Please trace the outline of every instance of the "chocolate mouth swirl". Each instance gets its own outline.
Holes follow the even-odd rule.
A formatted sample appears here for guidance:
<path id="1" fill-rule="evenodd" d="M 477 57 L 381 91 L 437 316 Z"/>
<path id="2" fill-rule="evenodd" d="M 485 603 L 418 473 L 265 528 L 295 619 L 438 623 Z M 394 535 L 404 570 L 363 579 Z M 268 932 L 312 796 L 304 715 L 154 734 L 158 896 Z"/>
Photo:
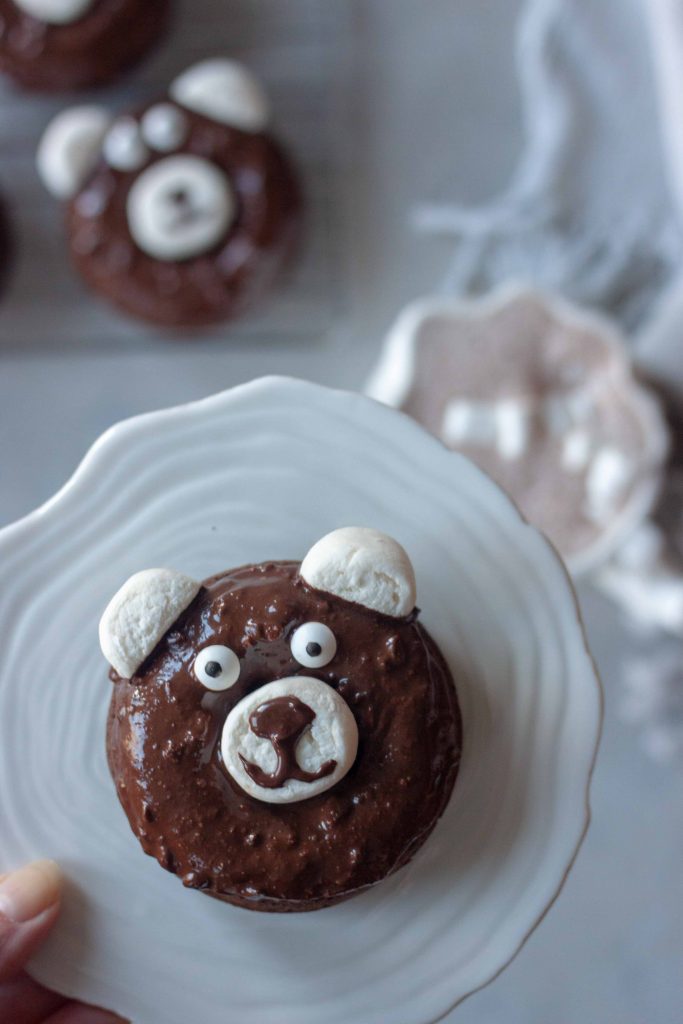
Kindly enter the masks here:
<path id="1" fill-rule="evenodd" d="M 300 738 L 316 717 L 314 710 L 293 695 L 268 700 L 256 708 L 249 718 L 251 728 L 256 736 L 270 740 L 277 756 L 277 765 L 274 772 L 268 773 L 257 765 L 246 760 L 243 755 L 239 755 L 245 769 L 254 782 L 266 788 L 278 788 L 291 778 L 308 783 L 327 776 L 333 772 L 337 764 L 336 760 L 328 760 L 315 772 L 306 771 L 299 766 L 296 757 L 296 748 Z"/>

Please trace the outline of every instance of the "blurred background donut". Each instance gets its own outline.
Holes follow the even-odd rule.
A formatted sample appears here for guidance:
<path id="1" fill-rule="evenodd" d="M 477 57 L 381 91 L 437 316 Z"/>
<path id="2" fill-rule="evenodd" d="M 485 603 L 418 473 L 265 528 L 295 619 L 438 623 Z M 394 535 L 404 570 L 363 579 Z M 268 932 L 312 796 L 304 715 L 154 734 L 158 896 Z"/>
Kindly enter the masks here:
<path id="1" fill-rule="evenodd" d="M 58 92 L 103 85 L 139 61 L 157 41 L 168 25 L 172 0 L 0 0 L 0 69 L 25 89 Z"/>

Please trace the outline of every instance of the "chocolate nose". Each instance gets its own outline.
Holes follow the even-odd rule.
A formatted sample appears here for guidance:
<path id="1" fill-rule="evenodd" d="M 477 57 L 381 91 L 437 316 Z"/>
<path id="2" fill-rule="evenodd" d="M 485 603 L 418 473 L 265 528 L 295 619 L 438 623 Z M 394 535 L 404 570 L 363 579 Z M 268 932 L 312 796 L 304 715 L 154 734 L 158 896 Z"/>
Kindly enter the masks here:
<path id="1" fill-rule="evenodd" d="M 178 187 L 169 192 L 169 200 L 175 205 L 179 207 L 184 207 L 188 205 L 190 201 L 190 196 L 188 190 L 182 187 Z"/>
<path id="2" fill-rule="evenodd" d="M 315 712 L 294 695 L 290 695 L 265 702 L 257 707 L 250 715 L 249 722 L 252 732 L 261 738 L 268 739 L 273 743 L 293 739 L 298 739 L 304 730 L 315 719 Z"/>

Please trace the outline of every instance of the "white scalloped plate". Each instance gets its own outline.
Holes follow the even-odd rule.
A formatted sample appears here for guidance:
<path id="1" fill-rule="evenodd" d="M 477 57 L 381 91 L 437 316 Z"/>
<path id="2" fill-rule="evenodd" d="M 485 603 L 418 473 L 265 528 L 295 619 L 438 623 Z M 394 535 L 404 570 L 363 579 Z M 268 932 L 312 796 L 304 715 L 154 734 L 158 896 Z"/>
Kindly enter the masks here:
<path id="1" fill-rule="evenodd" d="M 112 428 L 95 444 L 70 482 L 45 506 L 0 533 L 0 618 L 4 650 L 0 668 L 0 863 L 5 869 L 42 854 L 58 858 L 71 880 L 60 925 L 31 968 L 36 977 L 62 992 L 117 1009 L 139 1024 L 230 1024 L 247 1020 L 265 1024 L 425 1024 L 438 1018 L 507 964 L 557 895 L 588 825 L 587 791 L 599 735 L 602 699 L 566 573 L 549 545 L 483 474 L 402 415 L 365 398 L 287 379 L 267 378 L 194 404 L 139 417 Z M 104 730 L 110 688 L 97 642 L 97 621 L 104 604 L 127 575 L 143 567 L 166 563 L 198 577 L 251 560 L 301 557 L 313 541 L 335 526 L 369 524 L 397 536 L 415 561 L 423 620 L 441 646 L 459 682 L 465 727 L 464 760 L 451 803 L 431 838 L 409 867 L 373 890 L 336 907 L 309 914 L 271 915 L 245 912 L 188 890 L 142 853 L 120 808 L 104 761 Z"/>

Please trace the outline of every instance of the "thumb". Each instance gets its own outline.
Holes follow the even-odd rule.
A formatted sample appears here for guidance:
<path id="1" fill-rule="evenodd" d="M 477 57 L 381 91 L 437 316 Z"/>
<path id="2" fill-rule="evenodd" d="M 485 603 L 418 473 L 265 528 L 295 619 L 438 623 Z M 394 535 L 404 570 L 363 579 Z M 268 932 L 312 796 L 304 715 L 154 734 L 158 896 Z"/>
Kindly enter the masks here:
<path id="1" fill-rule="evenodd" d="M 19 973 L 47 935 L 58 915 L 62 884 L 62 876 L 57 864 L 48 859 L 34 862 L 0 878 L 0 982 L 13 978 Z"/>

